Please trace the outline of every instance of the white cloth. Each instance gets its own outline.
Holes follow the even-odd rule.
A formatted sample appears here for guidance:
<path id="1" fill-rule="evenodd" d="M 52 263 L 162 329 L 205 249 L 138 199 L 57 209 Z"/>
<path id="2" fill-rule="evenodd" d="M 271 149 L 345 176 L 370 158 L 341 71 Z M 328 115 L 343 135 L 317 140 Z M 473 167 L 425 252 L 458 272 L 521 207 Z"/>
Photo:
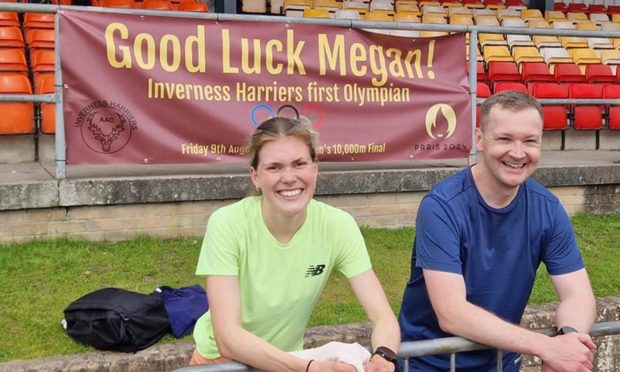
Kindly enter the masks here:
<path id="1" fill-rule="evenodd" d="M 317 361 L 338 361 L 352 365 L 356 368 L 358 372 L 364 372 L 364 364 L 368 362 L 371 357 L 371 355 L 369 351 L 358 343 L 347 343 L 337 342 L 333 341 L 319 347 L 292 352 L 290 354 L 307 359 L 313 359 Z"/>

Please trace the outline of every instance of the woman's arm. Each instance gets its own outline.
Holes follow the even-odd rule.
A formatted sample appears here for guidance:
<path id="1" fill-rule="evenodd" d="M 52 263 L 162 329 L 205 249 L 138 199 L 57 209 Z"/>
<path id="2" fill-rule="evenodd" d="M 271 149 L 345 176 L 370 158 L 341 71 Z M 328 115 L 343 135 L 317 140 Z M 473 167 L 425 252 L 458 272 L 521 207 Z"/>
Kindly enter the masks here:
<path id="1" fill-rule="evenodd" d="M 398 353 L 400 342 L 400 332 L 398 323 L 377 277 L 372 269 L 349 279 L 353 290 L 365 311 L 372 325 L 372 329 L 371 342 L 374 350 L 380 346 L 387 347 L 393 351 Z M 394 371 L 394 365 L 378 355 L 374 355 L 367 367 L 365 371 Z"/>
<path id="2" fill-rule="evenodd" d="M 306 371 L 310 361 L 296 357 L 273 346 L 243 328 L 241 320 L 241 305 L 239 284 L 237 276 L 207 276 L 207 290 L 212 322 L 216 341 L 220 354 L 225 357 L 251 366 L 260 370 L 275 371 Z M 325 362 L 313 361 L 308 371 L 330 371 L 355 372 L 355 368 L 347 364 L 336 362 Z"/>

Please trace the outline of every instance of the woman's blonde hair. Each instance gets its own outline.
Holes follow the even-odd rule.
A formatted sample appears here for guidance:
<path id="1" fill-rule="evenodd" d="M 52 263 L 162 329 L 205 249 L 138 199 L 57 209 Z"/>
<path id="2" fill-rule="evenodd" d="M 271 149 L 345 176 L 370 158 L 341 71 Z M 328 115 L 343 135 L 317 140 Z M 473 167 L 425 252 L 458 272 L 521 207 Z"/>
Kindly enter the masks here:
<path id="1" fill-rule="evenodd" d="M 298 120 L 289 118 L 276 116 L 266 120 L 260 124 L 250 138 L 248 145 L 248 156 L 250 160 L 250 165 L 256 169 L 259 161 L 258 156 L 260 149 L 268 142 L 281 138 L 294 137 L 305 143 L 308 147 L 312 161 L 316 161 L 318 144 L 318 133 L 314 131 L 311 127 L 302 123 Z"/>

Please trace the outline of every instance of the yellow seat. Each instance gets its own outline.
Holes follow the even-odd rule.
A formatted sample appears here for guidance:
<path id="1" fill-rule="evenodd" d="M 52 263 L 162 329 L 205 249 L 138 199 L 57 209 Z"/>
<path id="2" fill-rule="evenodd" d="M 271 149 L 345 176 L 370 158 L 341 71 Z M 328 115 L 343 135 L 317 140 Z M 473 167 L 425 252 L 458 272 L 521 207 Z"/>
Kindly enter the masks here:
<path id="1" fill-rule="evenodd" d="M 562 21 L 566 21 L 567 19 L 565 15 L 562 11 L 550 10 L 546 10 L 545 12 L 544 19 L 548 21 L 548 22 L 552 22 L 556 20 Z"/>
<path id="2" fill-rule="evenodd" d="M 420 34 L 421 37 L 426 37 L 424 38 L 431 37 L 437 37 L 449 35 L 449 33 L 448 32 L 440 31 L 421 31 Z"/>
<path id="3" fill-rule="evenodd" d="M 362 18 L 359 12 L 353 9 L 337 9 L 334 14 L 336 19 L 354 19 L 358 20 Z"/>
<path id="4" fill-rule="evenodd" d="M 515 61 L 519 66 L 523 62 L 544 62 L 544 59 L 536 47 L 530 46 L 516 46 L 512 48 L 512 54 Z"/>
<path id="5" fill-rule="evenodd" d="M 447 24 L 447 19 L 444 15 L 436 13 L 423 13 L 422 18 L 422 23 L 441 24 Z"/>
<path id="6" fill-rule="evenodd" d="M 550 24 L 545 19 L 541 19 L 535 18 L 527 21 L 528 28 L 541 28 L 546 29 L 551 28 Z"/>
<path id="7" fill-rule="evenodd" d="M 282 8 L 285 16 L 292 17 L 304 17 L 303 11 L 312 7 L 312 0 L 284 0 Z"/>
<path id="8" fill-rule="evenodd" d="M 421 8 L 421 10 L 423 15 L 428 14 L 437 14 L 442 16 L 446 19 L 448 17 L 448 13 L 447 9 L 446 9 L 441 6 L 425 6 Z"/>
<path id="9" fill-rule="evenodd" d="M 616 49 L 605 49 L 600 51 L 600 54 L 601 62 L 605 64 L 620 64 L 620 50 Z"/>
<path id="10" fill-rule="evenodd" d="M 514 62 L 514 59 L 511 54 L 507 46 L 499 45 L 487 45 L 483 47 L 483 53 L 485 64 L 494 61 L 507 61 Z"/>
<path id="11" fill-rule="evenodd" d="M 463 14 L 468 15 L 473 17 L 473 11 L 466 7 L 462 6 L 460 7 L 454 7 L 448 8 L 448 16 L 451 16 L 457 14 Z"/>
<path id="12" fill-rule="evenodd" d="M 419 15 L 421 15 L 421 11 L 416 3 L 403 1 L 399 1 L 395 3 L 395 10 L 397 13 L 400 12 L 410 12 L 415 13 Z"/>
<path id="13" fill-rule="evenodd" d="M 477 37 L 479 37 L 479 41 L 480 45 L 484 48 L 484 46 L 489 45 L 507 45 L 507 43 L 502 34 L 496 34 L 482 33 Z"/>
<path id="14" fill-rule="evenodd" d="M 454 14 L 450 16 L 449 17 L 449 22 L 450 24 L 461 25 L 472 25 L 474 24 L 473 19 L 471 15 L 463 14 Z"/>
<path id="15" fill-rule="evenodd" d="M 511 8 L 509 9 L 498 9 L 497 12 L 497 17 L 500 22 L 504 19 L 509 18 L 517 18 L 522 19 L 521 16 L 521 12 L 515 9 Z"/>
<path id="16" fill-rule="evenodd" d="M 528 21 L 531 19 L 544 19 L 542 12 L 538 9 L 523 9 L 521 12 L 521 16 L 524 20 Z"/>
<path id="17" fill-rule="evenodd" d="M 364 19 L 368 21 L 377 21 L 392 22 L 393 20 L 393 16 L 388 14 L 387 12 L 381 11 L 370 11 L 365 14 Z"/>
<path id="18" fill-rule="evenodd" d="M 326 9 L 307 8 L 303 10 L 303 17 L 306 18 L 314 18 L 327 19 L 331 18 L 330 16 L 330 12 Z"/>
<path id="19" fill-rule="evenodd" d="M 395 13 L 394 17 L 394 21 L 397 22 L 412 22 L 419 23 L 420 21 L 420 15 L 414 12 L 404 11 L 400 11 Z"/>
<path id="20" fill-rule="evenodd" d="M 598 25 L 602 25 L 610 22 L 609 16 L 607 14 L 601 13 L 591 13 L 590 16 L 590 22 L 594 23 Z"/>
<path id="21" fill-rule="evenodd" d="M 589 18 L 588 17 L 585 13 L 577 12 L 568 12 L 566 15 L 568 21 L 570 21 L 574 23 L 585 22 L 589 22 Z"/>
<path id="22" fill-rule="evenodd" d="M 588 43 L 586 38 L 580 37 L 560 36 L 562 37 L 559 37 L 560 42 L 564 48 L 568 49 L 577 48 L 586 48 L 588 47 Z"/>
<path id="23" fill-rule="evenodd" d="M 242 3 L 242 11 L 248 13 L 266 13 L 267 11 L 267 1 L 265 0 L 243 0 Z"/>
<path id="24" fill-rule="evenodd" d="M 597 55 L 593 49 L 589 48 L 575 48 L 567 50 L 572 59 L 574 63 L 578 64 L 597 63 L 601 63 L 601 59 Z"/>

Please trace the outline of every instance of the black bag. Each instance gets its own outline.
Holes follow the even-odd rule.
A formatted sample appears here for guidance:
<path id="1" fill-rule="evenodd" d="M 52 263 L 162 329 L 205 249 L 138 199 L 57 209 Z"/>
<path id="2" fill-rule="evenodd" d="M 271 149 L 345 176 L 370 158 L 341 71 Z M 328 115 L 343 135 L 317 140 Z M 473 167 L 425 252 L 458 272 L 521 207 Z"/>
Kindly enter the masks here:
<path id="1" fill-rule="evenodd" d="M 104 288 L 87 294 L 71 303 L 64 311 L 67 332 L 75 340 L 92 346 L 100 350 L 108 350 L 128 352 L 134 352 L 147 348 L 161 339 L 170 329 L 170 324 L 163 301 L 159 295 L 155 294 L 148 295 L 116 288 Z"/>

